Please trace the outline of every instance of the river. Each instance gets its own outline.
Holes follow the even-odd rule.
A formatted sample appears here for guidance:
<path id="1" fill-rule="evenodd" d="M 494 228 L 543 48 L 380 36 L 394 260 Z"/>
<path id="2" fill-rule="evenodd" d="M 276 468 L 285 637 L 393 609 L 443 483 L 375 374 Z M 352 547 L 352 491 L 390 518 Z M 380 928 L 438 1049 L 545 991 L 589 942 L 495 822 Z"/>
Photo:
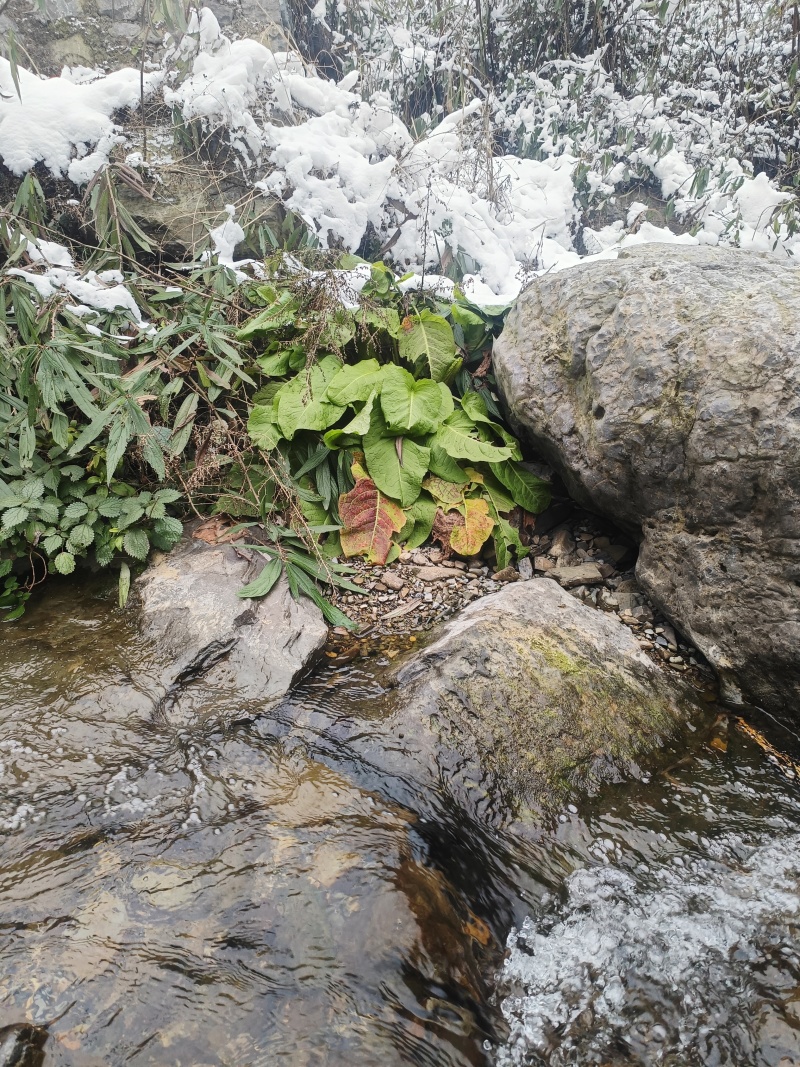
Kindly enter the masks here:
<path id="1" fill-rule="evenodd" d="M 382 654 L 327 665 L 278 708 L 257 718 L 239 718 L 234 707 L 191 731 L 153 717 L 153 693 L 142 680 L 159 653 L 141 639 L 104 584 L 64 580 L 34 598 L 24 619 L 3 629 L 0 697 L 0 1064 L 115 1065 L 350 1067 L 603 1064 L 718 1065 L 788 1067 L 800 1061 L 800 793 L 755 742 L 724 719 L 658 774 L 610 788 L 523 837 L 503 822 L 473 823 L 434 790 L 415 791 L 412 778 L 382 776 L 347 744 L 360 731 L 381 741 Z"/>

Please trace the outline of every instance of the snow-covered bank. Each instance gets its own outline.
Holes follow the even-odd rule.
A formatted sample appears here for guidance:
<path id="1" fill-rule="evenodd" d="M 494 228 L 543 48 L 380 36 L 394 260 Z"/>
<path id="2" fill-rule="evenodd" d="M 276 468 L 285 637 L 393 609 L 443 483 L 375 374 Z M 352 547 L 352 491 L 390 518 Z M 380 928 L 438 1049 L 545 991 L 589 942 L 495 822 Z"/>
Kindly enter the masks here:
<path id="1" fill-rule="evenodd" d="M 229 40 L 208 8 L 193 14 L 186 35 L 166 49 L 160 69 L 144 76 L 144 94 L 167 105 L 185 123 L 195 123 L 206 137 L 224 138 L 236 169 L 251 187 L 277 197 L 305 222 L 323 245 L 390 258 L 399 271 L 436 271 L 475 280 L 475 287 L 499 300 L 513 297 L 532 275 L 573 265 L 588 254 L 609 257 L 628 244 L 655 241 L 709 244 L 728 243 L 792 256 L 798 242 L 788 209 L 794 199 L 763 172 L 757 174 L 733 153 L 729 100 L 705 90 L 693 100 L 704 119 L 672 106 L 674 93 L 622 97 L 601 65 L 601 52 L 517 80 L 503 100 L 475 85 L 476 96 L 449 112 L 411 128 L 398 115 L 398 97 L 377 79 L 368 54 L 362 74 L 371 91 L 359 92 L 359 71 L 354 70 L 336 83 L 321 76 L 295 54 L 274 52 L 256 40 Z M 140 73 L 129 68 L 110 74 L 66 67 L 59 78 L 43 79 L 21 70 L 18 96 L 8 62 L 0 59 L 0 83 L 5 99 L 0 118 L 0 157 L 17 176 L 38 163 L 82 186 L 112 157 L 141 166 L 140 121 L 126 121 L 122 110 L 139 108 Z M 615 197 L 646 178 L 680 224 L 677 232 L 648 220 L 646 203 L 615 209 Z M 587 206 L 604 200 L 620 219 L 597 229 L 587 224 Z M 522 154 L 497 150 L 504 143 Z M 157 165 L 147 171 L 158 181 Z M 619 130 L 629 133 L 621 145 Z"/>

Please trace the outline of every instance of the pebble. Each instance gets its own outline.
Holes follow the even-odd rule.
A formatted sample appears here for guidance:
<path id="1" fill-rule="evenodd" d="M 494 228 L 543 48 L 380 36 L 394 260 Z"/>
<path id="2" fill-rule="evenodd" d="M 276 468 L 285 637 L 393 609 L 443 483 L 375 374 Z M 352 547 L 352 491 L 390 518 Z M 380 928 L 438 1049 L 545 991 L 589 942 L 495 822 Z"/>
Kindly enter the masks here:
<path id="1" fill-rule="evenodd" d="M 512 566 L 508 566 L 494 573 L 492 580 L 503 583 L 518 581 L 520 578 L 519 572 Z"/>
<path id="2" fill-rule="evenodd" d="M 382 577 L 382 581 L 385 587 L 392 590 L 397 591 L 401 590 L 405 584 L 404 579 L 397 574 L 387 570 Z"/>
<path id="3" fill-rule="evenodd" d="M 417 566 L 412 569 L 417 578 L 425 582 L 432 582 L 450 578 L 452 577 L 452 572 L 449 568 L 438 566 Z"/>
<path id="4" fill-rule="evenodd" d="M 519 560 L 517 569 L 522 580 L 529 580 L 533 578 L 533 565 L 529 557 L 524 557 Z"/>
<path id="5" fill-rule="evenodd" d="M 553 570 L 556 566 L 555 562 L 546 556 L 537 556 L 534 558 L 533 565 L 535 570 L 545 573 Z"/>

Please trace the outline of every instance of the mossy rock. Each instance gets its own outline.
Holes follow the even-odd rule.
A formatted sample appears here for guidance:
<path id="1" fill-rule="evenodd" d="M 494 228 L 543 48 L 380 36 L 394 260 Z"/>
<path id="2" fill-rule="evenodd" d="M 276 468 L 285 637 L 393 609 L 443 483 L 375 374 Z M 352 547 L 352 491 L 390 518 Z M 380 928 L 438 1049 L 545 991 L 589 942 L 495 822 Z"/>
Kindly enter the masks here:
<path id="1" fill-rule="evenodd" d="M 397 732 L 407 747 L 413 737 L 421 759 L 425 751 L 452 792 L 472 810 L 503 817 L 546 812 L 604 783 L 620 781 L 658 762 L 667 742 L 680 745 L 683 730 L 694 729 L 709 715 L 691 688 L 681 679 L 670 676 L 649 659 L 619 619 L 583 605 L 548 579 L 511 585 L 495 595 L 475 602 L 447 625 L 437 640 L 397 672 L 394 716 Z"/>

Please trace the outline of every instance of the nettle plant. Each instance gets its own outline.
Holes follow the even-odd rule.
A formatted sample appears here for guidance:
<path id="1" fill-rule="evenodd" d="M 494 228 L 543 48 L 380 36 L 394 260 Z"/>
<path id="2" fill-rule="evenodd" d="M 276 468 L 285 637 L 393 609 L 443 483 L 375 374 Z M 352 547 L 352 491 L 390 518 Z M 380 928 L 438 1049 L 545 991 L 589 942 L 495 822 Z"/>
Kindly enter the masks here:
<path id="1" fill-rule="evenodd" d="M 239 338 L 264 345 L 256 363 L 269 382 L 256 393 L 247 426 L 253 444 L 265 454 L 280 452 L 301 489 L 301 506 L 306 519 L 317 526 L 340 525 L 335 538 L 327 534 L 325 551 L 383 564 L 398 556 L 401 544 L 412 548 L 433 537 L 448 555 L 474 556 L 492 539 L 499 568 L 528 554 L 521 536 L 525 515 L 538 513 L 550 502 L 549 486 L 524 466 L 517 440 L 499 421 L 490 372 L 491 344 L 504 319 L 507 307 L 480 308 L 456 289 L 448 301 L 420 291 L 405 293 L 386 266 L 372 264 L 357 307 L 331 306 L 331 275 L 309 286 L 292 281 L 258 287 L 253 296 L 267 306 L 240 330 Z"/>

